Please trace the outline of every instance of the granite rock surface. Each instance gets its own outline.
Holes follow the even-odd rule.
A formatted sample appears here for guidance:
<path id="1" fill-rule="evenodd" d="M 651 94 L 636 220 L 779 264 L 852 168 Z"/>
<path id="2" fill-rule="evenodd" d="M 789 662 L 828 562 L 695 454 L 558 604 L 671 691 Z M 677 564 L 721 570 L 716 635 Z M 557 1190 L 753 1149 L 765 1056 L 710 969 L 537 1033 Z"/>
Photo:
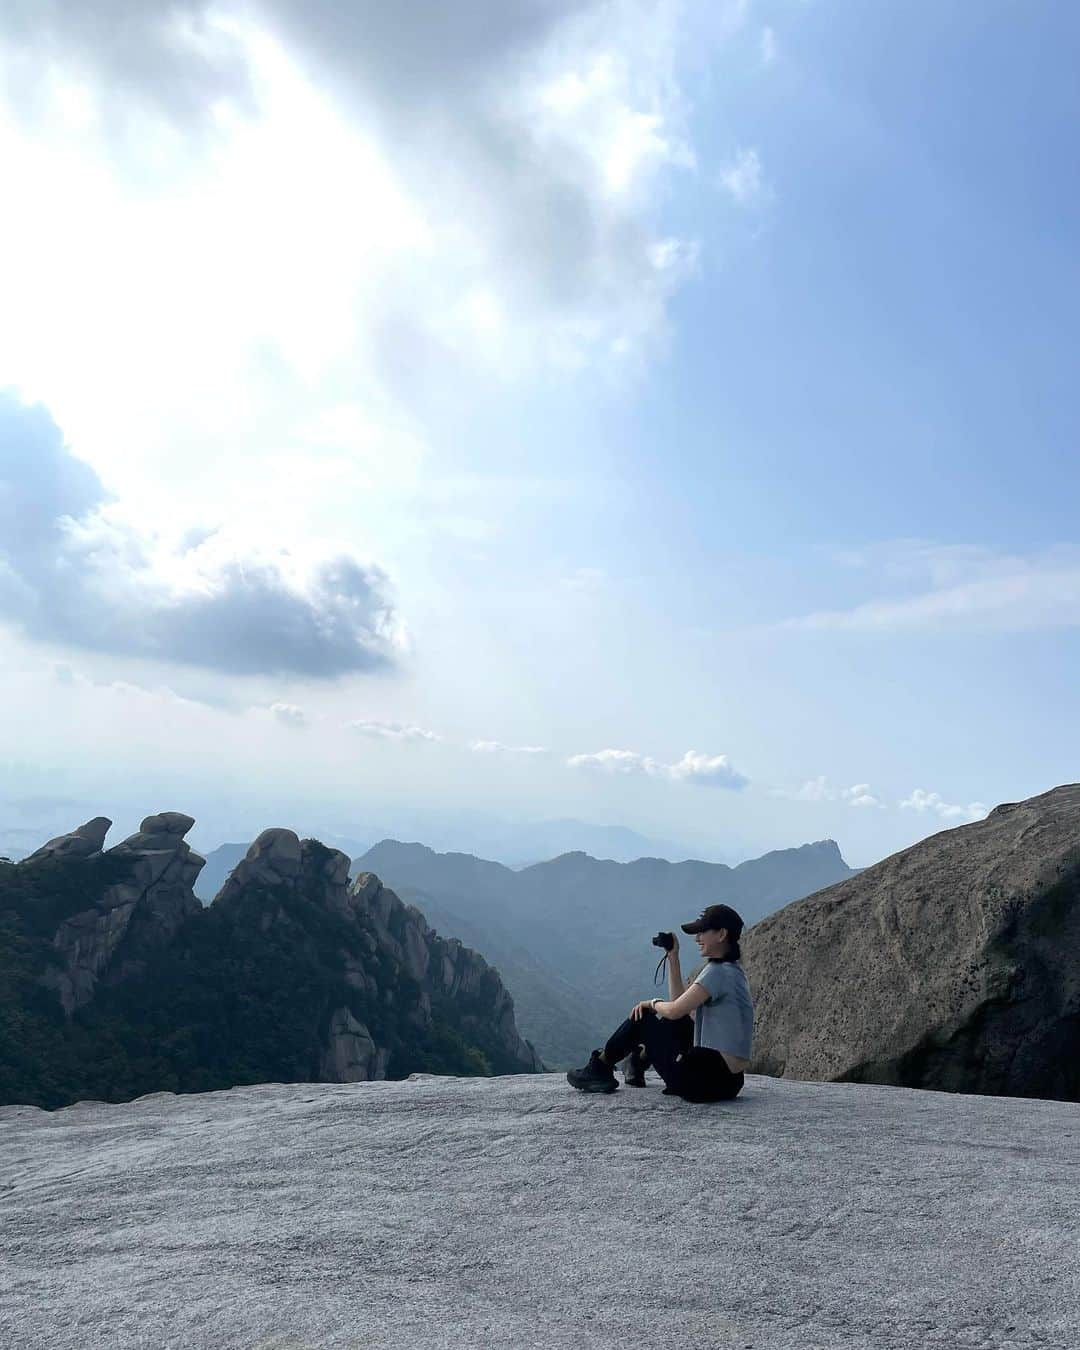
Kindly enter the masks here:
<path id="1" fill-rule="evenodd" d="M 1080 785 L 1067 785 L 1016 804 L 998 805 L 983 821 L 940 832 L 844 881 L 792 904 L 759 922 L 743 938 L 743 960 L 755 1001 L 753 1071 L 792 1078 L 869 1082 L 975 1093 L 1080 1100 Z"/>
<path id="2" fill-rule="evenodd" d="M 649 1088 L 600 1097 L 577 1094 L 557 1075 L 257 1086 L 190 1096 L 157 1094 L 118 1106 L 87 1102 L 51 1113 L 20 1106 L 0 1108 L 0 1342 L 9 1350 L 475 1350 L 514 1347 L 592 1350 L 1074 1350 L 1079 1343 L 1080 1108 L 1064 1103 L 750 1077 L 736 1101 L 697 1106 L 661 1095 L 651 1072 Z"/>
<path id="3" fill-rule="evenodd" d="M 170 942 L 185 919 L 201 910 L 191 887 L 205 861 L 183 840 L 195 820 L 179 812 L 166 812 L 145 817 L 137 832 L 106 852 L 109 857 L 127 863 L 124 879 L 109 887 L 93 906 L 70 917 L 60 925 L 53 942 L 63 964 L 48 972 L 47 983 L 55 992 L 67 1015 L 91 1000 L 99 980 L 119 981 L 140 968 L 150 950 Z M 18 865 L 25 868 L 48 858 L 87 859 L 101 854 L 111 821 L 99 816 L 69 834 L 53 839 Z"/>

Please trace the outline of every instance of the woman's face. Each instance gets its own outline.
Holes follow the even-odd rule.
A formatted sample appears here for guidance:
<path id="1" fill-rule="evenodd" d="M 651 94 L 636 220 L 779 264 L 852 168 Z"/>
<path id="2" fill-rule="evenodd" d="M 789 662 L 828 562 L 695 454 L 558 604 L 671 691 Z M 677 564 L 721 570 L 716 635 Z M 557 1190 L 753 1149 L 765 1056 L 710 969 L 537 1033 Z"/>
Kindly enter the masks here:
<path id="1" fill-rule="evenodd" d="M 705 930 L 695 935 L 695 939 L 703 957 L 707 959 L 719 958 L 725 954 L 728 944 L 728 934 L 725 928 L 714 930 Z"/>

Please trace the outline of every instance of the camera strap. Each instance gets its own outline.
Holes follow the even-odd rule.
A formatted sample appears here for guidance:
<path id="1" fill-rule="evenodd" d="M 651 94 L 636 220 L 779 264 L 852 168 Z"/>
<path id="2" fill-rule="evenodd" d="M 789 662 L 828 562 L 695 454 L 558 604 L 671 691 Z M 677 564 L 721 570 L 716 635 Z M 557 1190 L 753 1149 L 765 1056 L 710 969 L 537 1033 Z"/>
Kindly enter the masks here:
<path id="1" fill-rule="evenodd" d="M 654 973 L 654 985 L 662 982 L 661 970 L 664 966 L 668 959 L 668 953 L 665 952 L 660 961 Z"/>

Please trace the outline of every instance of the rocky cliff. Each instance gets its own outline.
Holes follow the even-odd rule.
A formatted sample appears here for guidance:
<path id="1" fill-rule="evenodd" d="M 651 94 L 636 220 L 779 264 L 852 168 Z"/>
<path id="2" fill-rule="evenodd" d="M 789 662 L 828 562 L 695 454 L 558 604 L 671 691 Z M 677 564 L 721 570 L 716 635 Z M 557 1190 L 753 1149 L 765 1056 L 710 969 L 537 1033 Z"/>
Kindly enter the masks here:
<path id="1" fill-rule="evenodd" d="M 183 839 L 194 823 L 193 818 L 173 811 L 145 817 L 138 832 L 107 852 L 111 860 L 125 865 L 123 878 L 110 886 L 87 908 L 63 920 L 52 941 L 61 961 L 45 972 L 45 982 L 55 990 L 67 1014 L 91 1000 L 99 978 L 114 982 L 144 968 L 150 951 L 171 941 L 184 920 L 202 909 L 191 888 L 204 861 Z M 71 833 L 49 841 L 19 865 L 28 868 L 43 860 L 88 860 L 101 853 L 111 821 L 99 816 Z"/>
<path id="2" fill-rule="evenodd" d="M 139 831 L 112 849 L 103 848 L 110 822 L 102 817 L 50 842 L 22 862 L 0 866 L 0 1098 L 54 1106 L 88 1093 L 112 1100 L 158 1088 L 192 1091 L 256 1081 L 358 1081 L 400 1076 L 418 1070 L 472 1073 L 536 1072 L 544 1066 L 517 1031 L 512 1000 L 497 974 L 476 952 L 434 933 L 419 910 L 403 903 L 371 873 L 350 881 L 348 856 L 279 828 L 261 833 L 208 909 L 191 891 L 203 860 L 183 841 L 193 818 L 170 811 L 145 819 Z"/>
<path id="3" fill-rule="evenodd" d="M 763 920 L 744 935 L 744 962 L 756 1002 L 753 1071 L 793 1078 L 845 1080 L 978 1093 L 1080 1100 L 1080 785 L 1067 785 L 1020 803 L 998 806 L 985 820 L 936 834 L 849 879 L 797 902 Z"/>
<path id="4" fill-rule="evenodd" d="M 433 1003 L 455 1002 L 463 1032 L 470 1043 L 494 1043 L 518 1071 L 539 1071 L 544 1067 L 532 1047 L 518 1035 L 512 999 L 498 975 L 483 958 L 456 939 L 445 940 L 432 930 L 420 910 L 404 903 L 372 873 L 361 873 L 349 884 L 349 856 L 310 840 L 302 841 L 290 830 L 272 829 L 260 834 L 212 903 L 223 915 L 245 912 L 253 892 L 262 896 L 258 923 L 263 933 L 272 928 L 297 929 L 297 903 L 311 905 L 341 922 L 360 947 L 351 941 L 342 953 L 345 985 L 369 1001 L 395 1002 L 394 990 L 379 974 L 388 959 L 394 974 L 401 972 L 416 986 L 415 997 L 398 1009 L 406 1023 L 426 1031 L 433 1023 Z M 385 1077 L 390 1049 L 376 1044 L 367 1026 L 355 1016 L 356 1008 L 343 1003 L 332 1011 L 321 1057 L 321 1081 L 360 1081 Z"/>

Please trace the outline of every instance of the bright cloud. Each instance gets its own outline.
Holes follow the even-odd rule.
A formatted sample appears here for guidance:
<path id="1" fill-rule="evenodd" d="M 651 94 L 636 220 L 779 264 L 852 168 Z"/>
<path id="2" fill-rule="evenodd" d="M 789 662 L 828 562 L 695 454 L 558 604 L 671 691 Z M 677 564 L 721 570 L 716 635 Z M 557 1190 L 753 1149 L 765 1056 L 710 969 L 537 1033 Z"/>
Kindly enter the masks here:
<path id="1" fill-rule="evenodd" d="M 609 748 L 598 752 L 577 754 L 568 758 L 567 763 L 570 767 L 599 770 L 608 773 L 628 775 L 644 774 L 651 775 L 659 774 L 662 770 L 662 766 L 652 758 L 632 751 Z"/>
<path id="2" fill-rule="evenodd" d="M 737 771 L 725 755 L 711 756 L 688 750 L 680 761 L 667 767 L 668 775 L 675 781 L 727 788 L 737 790 L 747 785 L 749 780 Z"/>
<path id="3" fill-rule="evenodd" d="M 324 557 L 306 569 L 286 552 L 261 553 L 232 544 L 226 532 L 196 536 L 193 547 L 181 546 L 178 557 L 160 558 L 160 541 L 118 516 L 94 471 L 72 455 L 47 411 L 0 392 L 0 617 L 14 622 L 32 638 L 122 655 L 193 665 L 235 675 L 290 674 L 319 678 L 392 666 L 398 642 L 385 574 L 348 556 Z"/>
<path id="4" fill-rule="evenodd" d="M 360 719 L 350 721 L 345 724 L 347 728 L 367 737 L 377 739 L 400 742 L 437 742 L 443 739 L 439 734 L 413 724 Z"/>
<path id="5" fill-rule="evenodd" d="M 117 0 L 88 0 L 73 8 L 46 1 L 0 27 L 0 66 L 9 77 L 10 115 L 0 128 L 7 192 L 21 207 L 6 219 L 0 285 L 5 298 L 0 354 L 11 378 L 47 401 L 95 464 L 117 463 L 121 442 L 166 460 L 184 433 L 231 432 L 234 455 L 248 433 L 260 459 L 264 431 L 294 436 L 338 394 L 355 417 L 386 420 L 402 392 L 396 364 L 402 360 L 451 376 L 551 365 L 567 368 L 640 354 L 664 331 L 667 300 L 692 271 L 696 244 L 661 228 L 654 209 L 665 174 L 694 171 L 674 65 L 678 7 L 672 0 L 564 0 L 525 6 L 482 0 L 462 9 L 426 0 L 407 6 L 343 6 L 335 0 L 187 0 L 183 6 L 131 8 Z"/>
<path id="6" fill-rule="evenodd" d="M 698 785 L 715 786 L 738 790 L 746 786 L 750 780 L 734 769 L 725 755 L 709 756 L 690 750 L 675 764 L 666 764 L 633 751 L 610 748 L 597 752 L 578 754 L 568 758 L 567 763 L 572 768 L 585 769 L 620 775 L 642 775 Z"/>
<path id="7" fill-rule="evenodd" d="M 43 1 L 0 16 L 0 151 L 9 200 L 0 259 L 0 370 L 22 394 L 47 406 L 75 454 L 97 474 L 89 500 L 71 468 L 70 542 L 112 603 L 75 604 L 54 621 L 36 580 L 4 569 L 5 604 L 31 635 L 250 673 L 341 674 L 398 659 L 405 636 L 377 558 L 420 532 L 437 454 L 422 421 L 425 397 L 466 402 L 499 381 L 592 368 L 614 375 L 637 368 L 665 339 L 670 298 L 694 274 L 697 242 L 670 229 L 660 217 L 670 178 L 697 173 L 675 61 L 680 5 L 674 0 L 556 0 L 541 4 L 342 5 L 336 0 L 200 0 L 133 7 L 122 0 Z M 144 635 L 123 618 L 138 602 L 151 618 Z M 489 528 L 440 503 L 459 531 Z M 226 526 L 176 553 L 176 537 Z M 577 587 L 594 590 L 600 577 L 580 572 Z"/>
<path id="8" fill-rule="evenodd" d="M 982 802 L 972 802 L 966 805 L 949 804 L 938 793 L 916 788 L 910 796 L 899 803 L 901 808 L 913 810 L 919 814 L 934 813 L 946 820 L 965 821 L 972 822 L 984 818 L 989 810 Z"/>

